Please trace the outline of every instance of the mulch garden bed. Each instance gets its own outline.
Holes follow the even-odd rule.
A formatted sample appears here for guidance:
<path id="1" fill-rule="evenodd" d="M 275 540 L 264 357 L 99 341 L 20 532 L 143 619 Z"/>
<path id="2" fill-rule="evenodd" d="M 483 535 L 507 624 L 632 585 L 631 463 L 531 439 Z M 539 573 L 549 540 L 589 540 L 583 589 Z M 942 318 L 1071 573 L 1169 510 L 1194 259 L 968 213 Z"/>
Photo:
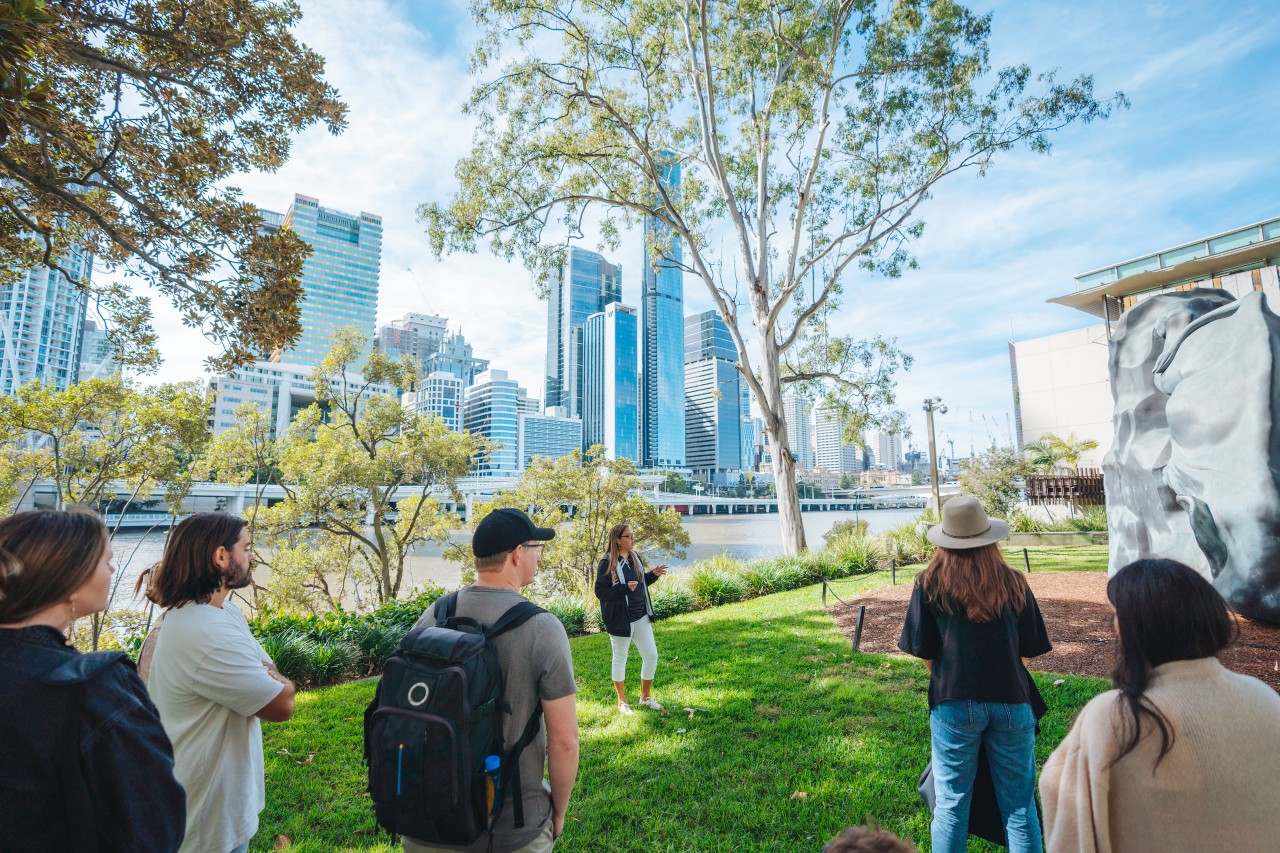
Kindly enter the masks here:
<path id="1" fill-rule="evenodd" d="M 1112 611 L 1106 597 L 1107 574 L 1100 572 L 1047 572 L 1026 575 L 1041 609 L 1054 650 L 1031 661 L 1031 670 L 1110 678 L 1116 640 L 1111 630 Z M 1258 678 L 1280 692 L 1280 626 L 1239 617 L 1239 641 L 1220 656 L 1223 664 L 1232 670 Z M 850 605 L 866 604 L 860 650 L 869 653 L 902 654 L 896 649 L 912 587 L 909 581 L 848 600 Z M 853 638 L 857 606 L 844 607 L 836 601 L 829 611 L 847 637 Z"/>

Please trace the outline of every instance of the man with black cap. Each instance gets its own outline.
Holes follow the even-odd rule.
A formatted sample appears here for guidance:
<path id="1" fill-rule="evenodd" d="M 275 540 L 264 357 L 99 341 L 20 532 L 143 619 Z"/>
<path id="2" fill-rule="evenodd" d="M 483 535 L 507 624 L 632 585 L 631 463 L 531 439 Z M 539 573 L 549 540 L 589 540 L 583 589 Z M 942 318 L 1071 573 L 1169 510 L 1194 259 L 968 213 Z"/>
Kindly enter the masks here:
<path id="1" fill-rule="evenodd" d="M 577 774 L 579 755 L 579 737 L 576 713 L 576 687 L 567 635 L 559 619 L 548 613 L 539 613 L 527 622 L 493 639 L 511 711 L 504 719 L 504 738 L 508 744 L 516 742 L 538 703 L 543 710 L 544 729 L 522 754 L 526 758 L 519 763 L 525 822 L 521 829 L 514 828 L 513 808 L 504 808 L 492 836 L 492 847 L 487 833 L 468 847 L 428 847 L 407 838 L 402 841 L 406 853 L 446 850 L 503 853 L 544 853 L 551 850 L 564 825 L 566 811 Z M 527 515 L 518 509 L 496 509 L 479 522 L 472 539 L 476 582 L 459 591 L 454 615 L 470 617 L 491 626 L 511 607 L 525 600 L 519 590 L 533 582 L 545 542 L 555 537 L 554 529 L 536 527 Z M 436 623 L 433 604 L 417 622 L 418 626 Z M 543 754 L 549 786 L 544 779 Z"/>

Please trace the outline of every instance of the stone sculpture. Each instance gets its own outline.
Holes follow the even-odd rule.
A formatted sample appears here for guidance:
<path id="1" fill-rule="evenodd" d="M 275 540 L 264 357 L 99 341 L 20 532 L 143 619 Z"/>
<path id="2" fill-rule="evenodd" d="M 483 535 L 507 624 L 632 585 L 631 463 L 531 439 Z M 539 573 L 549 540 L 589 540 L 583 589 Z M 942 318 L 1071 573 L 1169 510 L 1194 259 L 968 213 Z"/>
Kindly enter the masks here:
<path id="1" fill-rule="evenodd" d="M 1137 558 L 1154 556 L 1176 559 L 1194 567 L 1212 581 L 1239 614 L 1280 623 L 1280 409 L 1280 318 L 1268 310 L 1263 293 L 1250 293 L 1238 300 L 1220 289 L 1195 289 L 1151 297 L 1121 316 L 1112 333 L 1109 362 L 1114 407 L 1114 442 L 1104 461 L 1112 573 Z"/>

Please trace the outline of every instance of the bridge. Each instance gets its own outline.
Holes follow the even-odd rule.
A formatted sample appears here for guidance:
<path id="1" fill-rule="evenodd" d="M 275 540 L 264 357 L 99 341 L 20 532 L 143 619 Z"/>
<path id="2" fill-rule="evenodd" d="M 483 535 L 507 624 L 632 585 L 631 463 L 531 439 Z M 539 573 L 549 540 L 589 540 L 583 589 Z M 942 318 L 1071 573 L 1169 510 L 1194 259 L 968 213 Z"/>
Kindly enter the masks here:
<path id="1" fill-rule="evenodd" d="M 729 515 L 779 512 L 777 498 L 736 497 L 665 492 L 659 488 L 664 477 L 657 475 L 641 475 L 645 487 L 640 493 L 646 500 L 662 509 L 674 509 L 682 515 Z M 831 497 L 800 499 L 802 512 L 838 511 L 869 511 L 892 508 L 925 509 L 930 495 L 930 487 L 889 488 L 837 490 Z M 277 485 L 238 485 L 198 481 L 193 486 L 186 507 L 207 510 L 224 510 L 242 515 L 253 503 L 257 494 L 265 506 L 285 500 L 285 490 Z M 497 493 L 515 486 L 517 477 L 468 477 L 459 481 L 460 501 L 443 489 L 434 489 L 429 494 L 440 501 L 445 510 L 459 515 L 464 521 L 470 519 L 475 505 L 490 501 Z M 167 511 L 146 507 L 133 512 L 107 514 L 106 519 L 111 528 L 133 529 L 168 526 L 170 516 Z M 34 485 L 28 496 L 29 504 L 39 507 L 54 507 L 57 498 L 52 483 L 42 482 Z M 396 491 L 395 500 L 418 496 L 417 487 L 406 486 Z M 940 487 L 942 494 L 958 494 L 958 485 L 947 484 Z M 126 494 L 127 490 L 122 486 L 119 493 Z"/>

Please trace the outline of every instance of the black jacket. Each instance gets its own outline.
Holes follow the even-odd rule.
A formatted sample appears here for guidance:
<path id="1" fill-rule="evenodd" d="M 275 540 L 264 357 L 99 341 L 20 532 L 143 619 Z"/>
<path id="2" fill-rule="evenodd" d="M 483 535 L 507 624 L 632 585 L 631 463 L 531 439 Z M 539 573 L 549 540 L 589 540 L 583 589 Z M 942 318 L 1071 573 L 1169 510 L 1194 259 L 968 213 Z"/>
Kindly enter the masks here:
<path id="1" fill-rule="evenodd" d="M 606 555 L 598 564 L 596 581 L 594 591 L 597 598 L 601 603 L 602 616 L 606 632 L 614 636 L 631 637 L 631 623 L 628 613 L 628 595 L 643 595 L 647 612 L 652 614 L 652 606 L 647 587 L 660 578 L 651 571 L 645 571 L 635 592 L 631 594 L 626 584 L 613 582 L 608 571 L 609 560 Z"/>
<path id="2" fill-rule="evenodd" d="M 173 776 L 173 752 L 157 713 L 132 663 L 123 652 L 83 654 L 65 645 L 61 634 L 50 626 L 35 626 L 16 629 L 0 628 L 0 659 L 5 663 L 0 678 L 0 850 L 153 851 L 177 851 L 185 831 L 185 792 Z"/>

